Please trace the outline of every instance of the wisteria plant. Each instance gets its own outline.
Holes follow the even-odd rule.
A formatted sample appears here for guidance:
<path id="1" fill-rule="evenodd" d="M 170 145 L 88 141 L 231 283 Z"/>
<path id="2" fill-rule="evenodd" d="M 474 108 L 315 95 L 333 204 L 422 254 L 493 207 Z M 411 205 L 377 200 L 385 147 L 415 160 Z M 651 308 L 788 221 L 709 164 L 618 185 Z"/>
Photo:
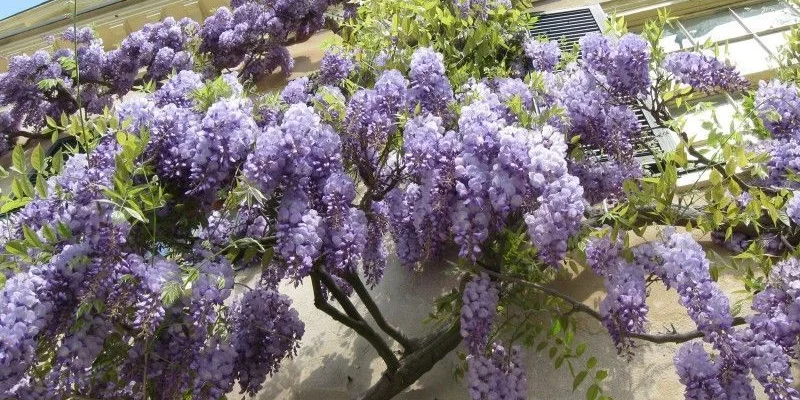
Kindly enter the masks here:
<path id="1" fill-rule="evenodd" d="M 106 49 L 89 28 L 72 27 L 62 35 L 73 47 L 14 57 L 0 79 L 0 153 L 10 153 L 11 190 L 0 199 L 0 398 L 17 399 L 220 399 L 240 393 L 255 396 L 285 358 L 296 356 L 306 328 L 280 284 L 311 285 L 317 308 L 367 341 L 386 367 L 362 398 L 387 399 L 405 390 L 453 350 L 462 352 L 466 392 L 473 399 L 527 399 L 525 351 L 546 351 L 556 368 L 567 364 L 575 389 L 584 387 L 587 399 L 607 399 L 602 382 L 608 374 L 575 338 L 575 313 L 583 313 L 603 323 L 622 358 L 636 357 L 636 342 L 683 343 L 673 359 L 687 399 L 754 399 L 760 389 L 771 399 L 800 399 L 792 377 L 800 334 L 800 195 L 800 90 L 792 77 L 754 84 L 705 47 L 667 54 L 658 43 L 670 19 L 663 13 L 637 36 L 613 20 L 605 33 L 588 33 L 574 49 L 527 34 L 537 19 L 522 2 L 506 0 L 363 0 L 234 0 L 202 22 L 166 19 L 131 34 L 115 49 Z M 430 334 L 413 338 L 384 316 L 369 289 L 383 281 L 386 268 L 437 269 L 457 276 L 447 294 L 436 300 Z M 252 84 L 278 69 L 289 75 L 293 63 L 287 45 L 305 40 L 325 27 L 341 38 L 324 53 L 319 72 L 292 81 L 278 94 L 257 94 Z M 708 143 L 701 151 L 674 111 L 704 107 L 703 98 L 719 92 L 745 99 L 731 126 L 707 121 Z M 655 283 L 675 290 L 696 330 L 658 333 L 648 325 L 648 288 Z M 598 311 L 548 285 L 585 266 L 603 279 L 607 293 Z M 635 157 L 644 133 L 636 113 L 647 113 L 659 128 L 678 138 L 678 147 L 654 154 L 654 166 L 644 169 Z M 709 262 L 709 251 L 696 241 L 697 234 L 708 234 L 738 254 L 735 263 Z M 733 304 L 716 279 L 722 271 L 739 274 L 748 299 Z M 690 168 L 706 172 L 709 184 L 678 191 L 678 174 Z M 261 279 L 233 293 L 244 269 L 258 269 Z M 656 238 L 633 246 L 648 227 L 657 231 Z M 56 144 L 48 152 L 41 144 L 49 138 Z"/>

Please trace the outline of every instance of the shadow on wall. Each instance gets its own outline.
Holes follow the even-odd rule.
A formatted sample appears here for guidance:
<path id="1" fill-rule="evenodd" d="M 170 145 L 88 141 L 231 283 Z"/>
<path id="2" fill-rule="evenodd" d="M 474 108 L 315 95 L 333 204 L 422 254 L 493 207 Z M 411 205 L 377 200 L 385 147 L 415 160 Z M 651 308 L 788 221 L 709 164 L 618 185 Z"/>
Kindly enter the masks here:
<path id="1" fill-rule="evenodd" d="M 311 283 L 304 283 L 296 288 L 291 284 L 283 284 L 280 291 L 292 298 L 293 304 L 306 324 L 306 331 L 297 357 L 285 360 L 281 365 L 280 371 L 268 380 L 256 398 L 261 400 L 276 399 L 308 399 L 323 398 L 327 400 L 350 399 L 356 397 L 379 379 L 386 366 L 367 341 L 314 307 Z M 439 327 L 422 323 L 432 310 L 433 300 L 457 285 L 456 278 L 432 267 L 422 272 L 407 272 L 395 259 L 391 259 L 382 282 L 371 290 L 374 299 L 384 313 L 385 318 L 411 336 L 423 336 Z M 453 372 L 459 360 L 454 352 L 437 365 L 405 393 L 396 398 L 402 399 L 465 398 L 466 392 L 461 384 L 454 379 Z M 236 281 L 245 281 L 251 287 L 258 282 L 257 271 L 245 271 Z M 363 316 L 368 314 L 362 304 L 356 301 L 356 305 Z"/>
<path id="2" fill-rule="evenodd" d="M 271 74 L 258 81 L 256 84 L 257 89 L 264 92 L 281 88 L 285 86 L 289 80 L 308 75 L 313 72 L 319 69 L 321 60 L 324 53 L 323 44 L 326 40 L 335 36 L 331 31 L 322 31 L 315 34 L 305 42 L 289 46 L 289 50 L 294 59 L 294 67 L 292 75 L 288 77 L 281 71 Z"/>

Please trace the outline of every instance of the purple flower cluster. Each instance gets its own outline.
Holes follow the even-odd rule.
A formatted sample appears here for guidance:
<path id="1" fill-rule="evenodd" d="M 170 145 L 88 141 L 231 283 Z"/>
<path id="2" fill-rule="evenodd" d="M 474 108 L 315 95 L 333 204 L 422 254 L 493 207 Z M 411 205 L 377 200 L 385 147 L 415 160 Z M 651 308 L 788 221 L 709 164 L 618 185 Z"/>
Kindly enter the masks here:
<path id="1" fill-rule="evenodd" d="M 454 130 L 445 129 L 450 124 L 431 110 L 419 109 L 424 113 L 408 120 L 403 132 L 404 168 L 412 176 L 412 183 L 392 190 L 387 197 L 390 227 L 401 263 L 412 268 L 419 262 L 432 258 L 443 243 L 453 240 L 459 246 L 461 257 L 477 258 L 485 241 L 493 232 L 506 226 L 506 220 L 513 215 L 524 217 L 532 241 L 539 251 L 542 260 L 551 265 L 557 265 L 566 253 L 568 239 L 577 231 L 585 206 L 578 180 L 567 172 L 566 153 L 567 147 L 561 133 L 549 126 L 530 129 L 519 126 L 508 105 L 510 99 L 519 98 L 525 107 L 532 104 L 532 94 L 523 82 L 513 79 L 495 81 L 495 89 L 484 83 L 478 83 L 463 97 L 467 103 L 462 108 Z M 351 131 L 364 126 L 355 116 L 380 114 L 380 104 L 368 102 L 373 92 L 363 90 L 354 96 L 348 108 Z M 428 75 L 437 75 L 444 69 L 435 62 L 419 63 L 427 66 Z M 374 135 L 355 142 L 369 149 L 369 141 L 376 139 Z M 353 159 L 360 155 L 345 153 L 345 159 Z M 365 161 L 355 159 L 352 164 L 363 165 Z M 369 106 L 378 112 L 367 113 Z M 424 54 L 427 58 L 438 59 Z"/>
<path id="2" fill-rule="evenodd" d="M 389 225 L 388 216 L 388 209 L 383 201 L 371 203 L 370 211 L 367 215 L 366 240 L 362 257 L 362 268 L 368 284 L 374 285 L 381 281 L 386 264 L 387 254 L 387 250 L 384 241 L 384 237 Z"/>
<path id="3" fill-rule="evenodd" d="M 590 33 L 580 39 L 581 53 L 583 60 L 583 67 L 609 91 L 619 96 L 635 96 L 645 92 L 650 83 L 649 69 L 650 55 L 649 45 L 645 39 L 638 35 L 626 34 L 617 39 L 597 33 Z"/>
<path id="4" fill-rule="evenodd" d="M 734 232 L 729 239 L 726 240 L 726 235 L 724 232 L 714 231 L 711 234 L 712 241 L 723 246 L 730 251 L 738 254 L 747 250 L 753 240 L 749 235 L 739 232 Z"/>
<path id="5" fill-rule="evenodd" d="M 491 178 L 492 162 L 498 153 L 498 134 L 506 124 L 500 113 L 503 107 L 496 95 L 490 94 L 487 98 L 483 98 L 463 107 L 458 123 L 462 144 L 462 151 L 455 160 L 455 170 L 457 201 L 452 214 L 452 228 L 455 241 L 461 248 L 460 256 L 474 258 L 481 252 L 481 246 L 488 237 L 490 228 L 494 225 L 490 204 L 489 193 Z"/>
<path id="6" fill-rule="evenodd" d="M 756 378 L 764 387 L 771 399 L 798 398 L 800 394 L 791 386 L 792 379 L 789 357 L 796 357 L 796 347 L 800 330 L 800 271 L 800 261 L 792 257 L 774 265 L 769 277 L 770 283 L 766 289 L 758 293 L 753 299 L 752 308 L 756 313 L 748 318 L 749 328 L 744 334 L 743 348 L 748 348 L 748 364 Z"/>
<path id="7" fill-rule="evenodd" d="M 420 107 L 423 112 L 433 114 L 443 118 L 447 117 L 449 104 L 453 101 L 454 95 L 449 80 L 445 74 L 445 68 L 443 62 L 443 56 L 432 49 L 423 47 L 416 50 L 411 59 L 409 76 L 411 81 L 411 87 L 408 94 L 410 108 Z"/>
<path id="8" fill-rule="evenodd" d="M 758 113 L 759 118 L 763 121 L 764 125 L 771 134 L 773 138 L 791 140 L 800 138 L 800 92 L 796 86 L 788 83 L 782 83 L 776 80 L 769 82 L 761 82 L 755 96 L 755 109 Z"/>
<path id="9" fill-rule="evenodd" d="M 32 126 L 38 128 L 42 127 L 46 116 L 58 118 L 61 112 L 71 113 L 76 110 L 77 106 L 70 98 L 71 89 L 73 85 L 58 60 L 57 54 L 51 55 L 45 51 L 40 50 L 29 56 L 25 55 L 15 56 L 9 61 L 8 72 L 0 74 L 0 105 L 9 106 L 10 121 L 5 121 L 7 126 Z M 55 83 L 53 89 L 46 91 L 40 90 L 38 84 L 43 81 L 49 81 Z"/>
<path id="10" fill-rule="evenodd" d="M 796 189 L 800 188 L 797 181 L 791 178 L 792 175 L 800 173 L 800 141 L 793 139 L 775 139 L 765 141 L 756 147 L 756 149 L 768 154 L 769 158 L 764 164 L 767 176 L 760 183 L 764 185 L 769 185 Z"/>
<path id="11" fill-rule="evenodd" d="M 792 197 L 786 203 L 786 213 L 792 221 L 796 224 L 800 224 L 800 192 L 796 191 L 792 193 Z"/>
<path id="12" fill-rule="evenodd" d="M 201 88 L 204 82 L 202 74 L 189 70 L 184 70 L 179 72 L 164 83 L 165 84 L 154 93 L 153 98 L 156 106 L 161 107 L 171 104 L 181 108 L 189 108 L 194 105 L 192 96 L 194 91 Z M 140 116 L 134 120 L 141 120 L 144 116 Z"/>
<path id="13" fill-rule="evenodd" d="M 48 285 L 40 276 L 25 273 L 21 273 L 12 277 L 6 282 L 0 295 L 2 307 L 0 311 L 0 394 L 6 395 L 19 381 L 34 360 L 37 343 L 37 335 L 48 325 L 52 312 L 53 304 L 40 298 L 37 293 Z"/>
<path id="14" fill-rule="evenodd" d="M 620 240 L 612 242 L 607 236 L 590 240 L 587 244 L 586 249 L 587 263 L 597 274 L 604 277 L 607 294 L 600 306 L 600 312 L 603 318 L 603 322 L 621 354 L 633 345 L 632 340 L 625 337 L 631 333 L 644 333 L 649 308 L 646 303 L 645 275 L 642 266 L 635 263 L 629 263 L 620 256 Z"/>
<path id="15" fill-rule="evenodd" d="M 186 190 L 188 195 L 209 195 L 232 179 L 237 167 L 245 160 L 255 139 L 258 128 L 252 116 L 252 103 L 247 99 L 235 97 L 236 93 L 242 91 L 237 82 L 227 84 L 234 96 L 217 100 L 204 112 L 197 110 L 188 99 L 193 90 L 198 89 L 199 77 L 184 72 L 173 77 L 153 96 L 162 106 L 156 106 L 151 99 L 134 98 L 121 104 L 117 110 L 120 120 L 131 119 L 130 131 L 137 133 L 143 128 L 148 128 L 151 136 L 148 150 L 161 177 L 177 184 Z"/>
<path id="16" fill-rule="evenodd" d="M 604 200 L 611 200 L 609 201 L 622 200 L 624 197 L 624 182 L 630 180 L 635 180 L 642 177 L 642 167 L 638 162 L 631 160 L 619 161 L 609 160 L 602 162 L 591 160 L 587 160 L 583 162 L 576 162 L 570 163 L 570 172 L 579 178 L 584 190 L 584 197 L 592 204 L 600 203 Z"/>
<path id="17" fill-rule="evenodd" d="M 233 383 L 235 378 L 234 371 L 237 354 L 233 346 L 229 343 L 217 337 L 213 337 L 206 346 L 202 349 L 191 367 L 196 372 L 195 383 L 192 392 L 195 397 L 207 399 L 217 399 L 229 393 L 233 388 Z"/>
<path id="18" fill-rule="evenodd" d="M 234 10 L 222 7 L 201 25 L 187 18 L 179 20 L 168 17 L 159 22 L 150 24 L 124 38 L 117 48 L 106 51 L 103 45 L 90 28 L 68 29 L 61 35 L 61 39 L 75 44 L 75 49 L 61 48 L 53 52 L 39 51 L 31 55 L 14 56 L 10 61 L 8 71 L 0 75 L 0 105 L 9 107 L 14 127 L 29 126 L 37 130 L 44 126 L 46 116 L 58 119 L 62 113 L 72 114 L 80 106 L 90 113 L 102 113 L 105 107 L 112 107 L 114 100 L 126 94 L 137 84 L 150 81 L 158 84 L 174 72 L 188 71 L 195 67 L 195 51 L 208 54 L 214 68 L 204 70 L 207 75 L 216 75 L 224 69 L 236 67 L 244 62 L 242 73 L 245 78 L 258 78 L 280 67 L 287 73 L 291 71 L 293 60 L 285 45 L 291 34 L 298 40 L 304 40 L 323 26 L 326 9 L 340 0 L 320 0 L 297 2 L 286 0 L 271 2 L 250 0 L 233 2 Z M 353 64 L 343 54 L 338 61 L 333 57 L 323 66 L 330 76 L 346 76 Z M 0 137 L 3 147 L 12 137 Z M 75 68 L 64 60 L 74 60 Z M 199 49 L 193 44 L 199 40 Z"/>
<path id="19" fill-rule="evenodd" d="M 280 361 L 288 356 L 296 355 L 298 344 L 304 333 L 305 327 L 296 310 L 292 308 L 289 298 L 272 290 L 259 288 L 246 293 L 233 310 L 231 329 L 231 339 L 236 355 L 233 365 L 233 373 L 239 381 L 243 392 L 253 395 L 260 389 L 265 378 L 278 370 Z"/>
<path id="20" fill-rule="evenodd" d="M 396 188 L 388 193 L 385 200 L 388 211 L 387 217 L 391 234 L 395 244 L 395 251 L 400 263 L 408 269 L 412 269 L 416 268 L 422 257 L 422 250 L 421 241 L 419 236 L 420 232 L 414 227 L 413 215 L 415 214 L 417 201 L 419 200 L 419 185 L 411 183 L 404 189 Z"/>
<path id="21" fill-rule="evenodd" d="M 676 80 L 689 86 L 698 91 L 709 93 L 719 91 L 725 91 L 733 93 L 737 93 L 750 88 L 750 83 L 733 66 L 725 63 L 714 57 L 695 52 L 676 52 L 668 55 L 663 62 L 663 68 L 674 76 Z"/>
<path id="22" fill-rule="evenodd" d="M 15 143 L 15 142 L 12 138 L 19 127 L 10 112 L 6 110 L 0 112 L 0 156 L 10 151 Z"/>
<path id="23" fill-rule="evenodd" d="M 114 92 L 121 95 L 129 91 L 133 86 L 136 78 L 142 68 L 147 70 L 145 78 L 156 81 L 166 78 L 173 70 L 178 71 L 190 69 L 194 66 L 194 61 L 188 49 L 188 44 L 200 25 L 188 18 L 177 21 L 173 18 L 169 17 L 160 22 L 147 24 L 140 30 L 133 33 L 124 39 L 118 48 L 105 53 L 105 61 L 102 65 L 102 77 L 113 85 Z"/>
<path id="24" fill-rule="evenodd" d="M 479 355 L 483 354 L 488 341 L 491 328 L 496 312 L 496 308 L 499 301 L 499 291 L 495 283 L 493 283 L 487 274 L 483 273 L 475 277 L 465 285 L 462 297 L 461 320 L 461 335 L 464 339 L 468 350 L 471 355 Z"/>
<path id="25" fill-rule="evenodd" d="M 696 342 L 691 342 L 680 347 L 674 358 L 674 363 L 676 367 L 680 382 L 685 386 L 684 398 L 688 400 L 697 399 L 724 399 L 728 397 L 718 378 L 720 372 L 720 368 L 719 364 L 713 362 L 701 344 Z"/>
<path id="26" fill-rule="evenodd" d="M 527 378 L 522 358 L 522 349 L 516 346 L 512 347 L 511 354 L 500 344 L 494 343 L 491 349 L 491 354 L 487 357 L 482 354 L 469 355 L 467 359 L 468 369 L 467 377 L 470 398 L 474 400 L 494 399 L 523 400 L 528 398 L 528 389 Z"/>
<path id="27" fill-rule="evenodd" d="M 303 77 L 290 81 L 281 93 L 281 99 L 288 104 L 302 103 L 305 104 L 311 99 L 310 90 L 310 81 L 308 77 Z"/>
<path id="28" fill-rule="evenodd" d="M 327 233 L 326 238 L 326 247 L 330 253 L 325 259 L 330 271 L 355 272 L 361 260 L 367 240 L 367 221 L 364 212 L 358 209 L 351 207 L 356 195 L 354 183 L 350 177 L 342 172 L 332 174 L 328 178 L 324 187 L 323 201 L 326 211 L 324 220 Z"/>
<path id="29" fill-rule="evenodd" d="M 566 255 L 569 238 L 576 234 L 579 230 L 585 207 L 583 197 L 583 189 L 580 185 L 578 178 L 571 175 L 565 174 L 557 180 L 548 185 L 539 199 L 540 206 L 531 214 L 524 216 L 530 238 L 539 251 L 539 257 L 546 263 L 550 265 L 557 265 Z"/>
<path id="30" fill-rule="evenodd" d="M 636 115 L 630 107 L 623 104 L 619 106 L 608 90 L 604 89 L 602 82 L 590 71 L 578 70 L 566 77 L 556 92 L 557 102 L 565 109 L 568 120 L 568 132 L 572 135 L 579 135 L 582 143 L 592 146 L 601 150 L 610 157 L 622 162 L 632 162 L 633 139 L 639 136 L 640 128 Z M 595 54 L 602 54 L 596 49 Z"/>
<path id="31" fill-rule="evenodd" d="M 429 115 L 416 117 L 406 123 L 404 134 L 405 161 L 407 170 L 419 177 L 419 185 L 414 193 L 419 197 L 413 202 L 413 212 L 407 213 L 419 239 L 422 259 L 428 259 L 435 255 L 442 244 L 449 240 L 448 230 L 449 220 L 448 209 L 454 199 L 455 175 L 455 158 L 461 148 L 454 131 L 445 132 L 442 119 Z M 394 212 L 402 211 L 395 208 Z"/>
<path id="32" fill-rule="evenodd" d="M 523 43 L 523 47 L 525 55 L 532 69 L 536 71 L 550 72 L 554 71 L 561 57 L 561 50 L 557 41 L 553 41 L 543 42 L 533 38 L 530 38 Z"/>
<path id="33" fill-rule="evenodd" d="M 353 56 L 343 49 L 338 47 L 333 47 L 326 50 L 321 60 L 319 74 L 317 78 L 319 84 L 336 86 L 342 83 L 343 80 L 349 77 L 351 73 L 355 70 L 356 66 Z"/>
<path id="34" fill-rule="evenodd" d="M 663 247 L 660 251 L 660 256 L 663 262 L 659 271 L 654 271 L 660 276 L 667 287 L 674 287 L 680 296 L 680 303 L 685 307 L 698 328 L 706 337 L 711 342 L 718 340 L 720 335 L 730 331 L 733 322 L 730 313 L 730 304 L 727 296 L 721 289 L 717 283 L 712 280 L 709 268 L 710 264 L 702 248 L 689 234 L 667 231 L 664 235 L 664 242 Z"/>
<path id="35" fill-rule="evenodd" d="M 288 275 L 292 277 L 296 284 L 310 273 L 314 262 L 321 252 L 324 233 L 324 227 L 322 218 L 317 211 L 310 206 L 308 197 L 301 191 L 296 189 L 284 194 L 278 212 L 277 221 L 277 253 L 284 261 L 288 269 Z"/>
<path id="36" fill-rule="evenodd" d="M 796 259 L 790 259 L 776 264 L 770 275 L 770 283 L 766 289 L 756 294 L 752 307 L 756 313 L 748 317 L 749 326 L 743 329 L 734 329 L 728 298 L 710 277 L 709 264 L 702 249 L 689 235 L 667 230 L 662 241 L 637 247 L 634 252 L 635 262 L 661 278 L 667 286 L 676 288 L 681 302 L 704 337 L 719 354 L 713 360 L 700 343 L 685 344 L 675 356 L 675 364 L 681 381 L 686 387 L 686 399 L 720 398 L 725 399 L 755 399 L 749 376 L 750 371 L 761 384 L 770 399 L 798 399 L 800 395 L 792 385 L 793 380 L 790 369 L 790 358 L 796 355 L 794 348 L 800 329 L 797 321 L 800 268 Z"/>
<path id="37" fill-rule="evenodd" d="M 325 18 L 325 13 L 329 6 L 337 1 L 328 0 L 298 1 L 286 0 L 268 1 L 240 0 L 231 2 L 232 9 L 221 7 L 205 21 L 198 33 L 201 40 L 199 51 L 212 55 L 212 64 L 219 70 L 236 67 L 243 63 L 243 77 L 256 80 L 280 67 L 287 76 L 291 73 L 294 63 L 291 55 L 285 45 L 291 35 L 298 40 L 304 40 L 323 27 Z"/>

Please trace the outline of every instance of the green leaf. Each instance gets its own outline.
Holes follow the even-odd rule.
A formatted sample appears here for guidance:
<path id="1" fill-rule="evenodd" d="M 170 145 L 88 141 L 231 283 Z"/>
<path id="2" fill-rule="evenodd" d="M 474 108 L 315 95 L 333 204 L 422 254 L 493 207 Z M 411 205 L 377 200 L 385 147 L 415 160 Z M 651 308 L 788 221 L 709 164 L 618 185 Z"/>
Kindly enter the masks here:
<path id="1" fill-rule="evenodd" d="M 536 349 L 536 352 L 540 352 L 541 351 L 548 346 L 548 342 L 544 341 L 537 345 Z"/>
<path id="2" fill-rule="evenodd" d="M 59 221 L 57 225 L 57 231 L 60 237 L 67 239 L 73 237 L 70 227 L 63 223 L 64 222 Z"/>
<path id="3" fill-rule="evenodd" d="M 9 241 L 4 247 L 6 251 L 10 254 L 20 256 L 27 257 L 27 248 L 22 241 Z"/>
<path id="4" fill-rule="evenodd" d="M 23 237 L 25 238 L 25 242 L 29 244 L 32 248 L 40 248 L 44 246 L 37 234 L 30 229 L 27 225 L 23 225 Z"/>
<path id="5" fill-rule="evenodd" d="M 182 285 L 178 282 L 172 281 L 165 284 L 161 296 L 161 300 L 164 305 L 168 306 L 172 304 L 180 298 L 182 293 Z"/>
<path id="6" fill-rule="evenodd" d="M 576 348 L 576 354 L 578 357 L 582 356 L 587 348 L 587 344 L 585 343 L 580 343 Z"/>
<path id="7" fill-rule="evenodd" d="M 56 129 L 58 128 L 58 123 L 52 117 L 48 116 L 46 116 L 46 124 L 49 128 Z"/>
<path id="8" fill-rule="evenodd" d="M 14 149 L 12 153 L 12 169 L 17 172 L 23 174 L 27 171 L 24 152 L 23 145 L 17 144 Z"/>
<path id="9" fill-rule="evenodd" d="M 51 162 L 52 172 L 53 174 L 57 174 L 62 170 L 64 161 L 63 152 L 60 148 L 52 158 Z"/>
<path id="10" fill-rule="evenodd" d="M 47 187 L 46 182 L 42 175 L 41 174 L 37 174 L 35 187 L 36 191 L 40 197 L 45 198 L 47 197 Z"/>
<path id="11" fill-rule="evenodd" d="M 15 210 L 24 206 L 32 200 L 28 197 L 21 197 L 16 199 L 9 201 L 0 206 L 0 214 L 4 214 L 10 211 Z"/>
<path id="12" fill-rule="evenodd" d="M 185 283 L 191 283 L 197 281 L 200 272 L 198 268 L 190 267 L 192 268 L 187 268 L 186 273 L 186 275 L 184 279 Z"/>
<path id="13" fill-rule="evenodd" d="M 587 365 L 587 369 L 593 369 L 597 364 L 597 360 L 595 357 L 591 357 L 587 360 L 586 367 Z"/>
<path id="14" fill-rule="evenodd" d="M 31 164 L 37 172 L 43 172 L 45 165 L 45 154 L 40 144 L 37 144 L 33 150 L 31 154 Z"/>
<path id="15" fill-rule="evenodd" d="M 608 371 L 606 370 L 599 370 L 596 372 L 595 379 L 595 380 L 600 381 L 601 381 L 607 378 L 608 374 Z"/>
<path id="16" fill-rule="evenodd" d="M 57 241 L 57 237 L 55 232 L 53 230 L 49 225 L 46 224 L 42 226 L 42 232 L 44 236 L 44 237 L 49 243 L 53 243 Z"/>
<path id="17" fill-rule="evenodd" d="M 675 161 L 679 166 L 684 167 L 686 166 L 688 162 L 688 158 L 683 143 L 680 143 L 676 149 L 674 153 L 674 157 Z"/>
<path id="18" fill-rule="evenodd" d="M 550 333 L 551 336 L 554 336 L 560 332 L 561 332 L 562 328 L 561 321 L 557 318 L 552 324 L 551 326 Z"/>
<path id="19" fill-rule="evenodd" d="M 592 384 L 588 389 L 586 393 L 586 400 L 593 400 L 597 399 L 598 395 L 599 395 L 600 389 L 596 384 Z"/>
<path id="20" fill-rule="evenodd" d="M 583 381 L 586 377 L 588 373 L 586 370 L 580 372 L 574 377 L 572 389 L 574 393 L 577 388 Z"/>
<path id="21" fill-rule="evenodd" d="M 124 211 L 133 218 L 145 224 L 148 223 L 148 220 L 140 210 L 134 205 L 129 202 L 132 206 L 127 206 L 123 208 Z"/>
<path id="22" fill-rule="evenodd" d="M 76 311 L 76 319 L 79 319 L 90 312 L 92 308 L 93 304 L 90 302 L 82 302 L 79 306 Z"/>
<path id="23" fill-rule="evenodd" d="M 50 79 L 43 79 L 38 82 L 37 81 L 37 86 L 40 90 L 47 91 L 54 89 L 58 84 L 58 80 L 53 78 L 48 78 Z"/>

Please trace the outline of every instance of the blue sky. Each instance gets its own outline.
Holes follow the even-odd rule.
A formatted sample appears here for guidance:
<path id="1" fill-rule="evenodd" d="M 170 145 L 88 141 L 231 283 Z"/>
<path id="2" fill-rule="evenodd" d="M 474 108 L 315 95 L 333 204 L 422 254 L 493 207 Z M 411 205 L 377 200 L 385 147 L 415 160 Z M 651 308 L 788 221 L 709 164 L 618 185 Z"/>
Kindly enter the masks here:
<path id="1" fill-rule="evenodd" d="M 36 5 L 46 2 L 48 0 L 0 0 L 0 19 L 2 19 L 19 12 L 27 9 Z"/>

